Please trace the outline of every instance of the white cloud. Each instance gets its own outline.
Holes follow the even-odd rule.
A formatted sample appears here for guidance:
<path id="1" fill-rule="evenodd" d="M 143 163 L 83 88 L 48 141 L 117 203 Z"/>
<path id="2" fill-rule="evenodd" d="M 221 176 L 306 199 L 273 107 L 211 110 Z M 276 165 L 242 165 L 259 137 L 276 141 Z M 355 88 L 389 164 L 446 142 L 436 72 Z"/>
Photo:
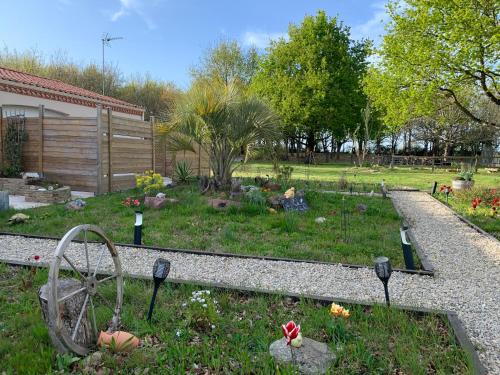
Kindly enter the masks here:
<path id="1" fill-rule="evenodd" d="M 376 2 L 371 5 L 373 12 L 371 18 L 365 22 L 352 27 L 351 34 L 354 39 L 368 38 L 374 40 L 375 44 L 378 45 L 380 41 L 381 36 L 384 32 L 384 28 L 388 21 L 389 21 L 390 17 L 386 11 L 386 2 Z"/>
<path id="2" fill-rule="evenodd" d="M 144 9 L 146 5 L 140 0 L 120 0 L 120 8 L 116 11 L 111 14 L 110 19 L 112 22 L 116 22 L 122 17 L 134 14 L 138 16 L 146 23 L 147 27 L 151 30 L 157 27 L 155 23 L 147 13 Z"/>
<path id="3" fill-rule="evenodd" d="M 288 34 L 282 32 L 270 33 L 260 32 L 248 31 L 243 34 L 242 41 L 243 45 L 248 46 L 254 46 L 258 48 L 263 49 L 269 45 L 271 40 L 276 40 L 281 38 L 288 39 Z"/>

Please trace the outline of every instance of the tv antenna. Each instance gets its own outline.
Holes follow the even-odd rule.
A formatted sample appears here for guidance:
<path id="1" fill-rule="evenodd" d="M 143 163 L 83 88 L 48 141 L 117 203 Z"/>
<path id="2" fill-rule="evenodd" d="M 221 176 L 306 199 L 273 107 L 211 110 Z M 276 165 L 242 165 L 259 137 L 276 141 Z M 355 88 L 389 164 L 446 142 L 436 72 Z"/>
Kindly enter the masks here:
<path id="1" fill-rule="evenodd" d="M 112 37 L 108 34 L 110 33 L 104 33 L 101 39 L 102 43 L 102 95 L 105 95 L 105 46 L 107 46 L 111 47 L 111 41 L 123 39 L 123 37 Z"/>

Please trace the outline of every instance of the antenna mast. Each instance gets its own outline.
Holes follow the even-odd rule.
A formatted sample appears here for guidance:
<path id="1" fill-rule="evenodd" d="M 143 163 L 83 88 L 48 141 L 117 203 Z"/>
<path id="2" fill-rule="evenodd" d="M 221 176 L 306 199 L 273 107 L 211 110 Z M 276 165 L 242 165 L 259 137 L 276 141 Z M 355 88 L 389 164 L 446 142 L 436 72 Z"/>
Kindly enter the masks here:
<path id="1" fill-rule="evenodd" d="M 111 46 L 110 42 L 114 40 L 119 40 L 124 38 L 122 37 L 112 37 L 108 34 L 110 33 L 105 33 L 101 39 L 102 43 L 102 95 L 105 95 L 105 46 L 107 46 L 111 47 Z"/>

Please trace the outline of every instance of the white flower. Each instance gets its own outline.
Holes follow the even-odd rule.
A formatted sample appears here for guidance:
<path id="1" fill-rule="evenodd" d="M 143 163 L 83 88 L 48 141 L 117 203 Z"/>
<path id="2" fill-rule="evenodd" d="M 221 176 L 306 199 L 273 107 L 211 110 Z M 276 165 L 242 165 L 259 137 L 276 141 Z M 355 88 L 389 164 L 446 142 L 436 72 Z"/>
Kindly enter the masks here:
<path id="1" fill-rule="evenodd" d="M 217 328 L 216 327 L 216 326 L 212 324 L 211 327 L 213 329 Z"/>
<path id="2" fill-rule="evenodd" d="M 179 337 L 181 336 L 182 332 L 181 330 L 177 330 L 176 332 L 176 336 Z"/>
<path id="3" fill-rule="evenodd" d="M 207 304 L 203 304 L 202 306 L 203 308 L 207 308 L 208 307 Z"/>
<path id="4" fill-rule="evenodd" d="M 207 290 L 204 292 L 208 295 L 210 295 L 210 291 L 208 290 Z"/>
<path id="5" fill-rule="evenodd" d="M 201 304 L 202 303 L 205 303 L 205 299 L 200 299 Z"/>
<path id="6" fill-rule="evenodd" d="M 191 302 L 195 303 L 193 302 L 197 301 L 193 298 L 191 300 Z"/>
<path id="7" fill-rule="evenodd" d="M 188 304 L 184 303 L 183 302 L 182 307 L 186 307 L 187 305 Z"/>
<path id="8" fill-rule="evenodd" d="M 195 296 L 197 292 L 192 292 L 192 295 Z"/>

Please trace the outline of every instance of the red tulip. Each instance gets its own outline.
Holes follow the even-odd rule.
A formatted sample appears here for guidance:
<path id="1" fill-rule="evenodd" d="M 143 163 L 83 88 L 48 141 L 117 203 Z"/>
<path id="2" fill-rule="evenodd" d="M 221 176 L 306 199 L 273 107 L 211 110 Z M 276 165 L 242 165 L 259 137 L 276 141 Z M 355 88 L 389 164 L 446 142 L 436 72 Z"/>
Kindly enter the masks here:
<path id="1" fill-rule="evenodd" d="M 140 204 L 139 200 L 138 199 L 134 199 L 133 203 L 135 206 L 139 206 Z"/>
<path id="2" fill-rule="evenodd" d="M 281 326 L 283 334 L 286 339 L 287 345 L 290 345 L 291 341 L 295 339 L 298 335 L 300 331 L 300 325 L 296 325 L 294 321 L 291 321 L 286 324 Z"/>
<path id="3" fill-rule="evenodd" d="M 33 257 L 35 261 L 39 261 L 40 260 L 40 256 L 38 255 L 36 255 Z"/>

